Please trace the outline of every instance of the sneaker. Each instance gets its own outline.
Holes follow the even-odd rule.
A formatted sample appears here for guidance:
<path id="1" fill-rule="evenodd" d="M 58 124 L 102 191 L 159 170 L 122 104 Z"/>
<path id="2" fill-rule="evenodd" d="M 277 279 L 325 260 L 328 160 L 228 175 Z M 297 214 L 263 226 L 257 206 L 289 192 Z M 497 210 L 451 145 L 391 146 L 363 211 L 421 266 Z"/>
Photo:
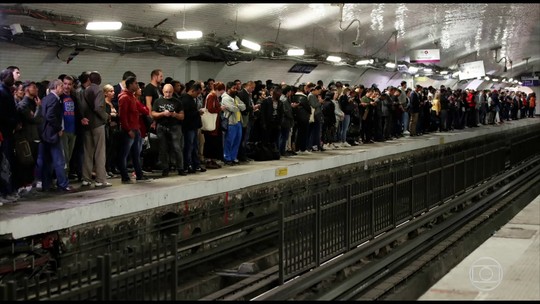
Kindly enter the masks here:
<path id="1" fill-rule="evenodd" d="M 241 162 L 237 159 L 236 158 L 233 162 L 234 165 L 239 165 L 240 163 Z"/>
<path id="2" fill-rule="evenodd" d="M 166 177 L 169 176 L 169 170 L 163 170 L 161 175 L 162 177 Z"/>
<path id="3" fill-rule="evenodd" d="M 342 147 L 351 147 L 351 146 L 348 142 L 344 141 L 346 142 L 342 142 Z"/>
<path id="4" fill-rule="evenodd" d="M 132 184 L 135 182 L 131 179 L 122 179 L 121 182 L 123 184 Z"/>
<path id="5" fill-rule="evenodd" d="M 143 175 L 141 178 L 137 178 L 136 181 L 138 183 L 150 182 L 154 180 L 151 178 L 149 178 Z"/>
<path id="6" fill-rule="evenodd" d="M 197 172 L 206 172 L 207 170 L 206 169 L 202 167 L 199 167 L 194 170 Z"/>
<path id="7" fill-rule="evenodd" d="M 235 164 L 231 161 L 226 161 L 225 160 L 224 165 L 228 166 L 232 166 Z"/>
<path id="8" fill-rule="evenodd" d="M 36 189 L 41 190 L 42 188 L 42 181 L 37 181 L 36 184 Z"/>
<path id="9" fill-rule="evenodd" d="M 85 180 L 83 180 L 81 184 L 81 186 L 86 187 L 86 186 L 90 186 L 91 184 L 91 183 Z"/>
<path id="10" fill-rule="evenodd" d="M 95 184 L 96 189 L 97 188 L 103 188 L 112 186 L 112 184 L 108 182 L 101 183 L 97 182 Z"/>
<path id="11" fill-rule="evenodd" d="M 57 188 L 57 191 L 66 193 L 73 192 L 74 192 L 75 189 L 71 186 L 68 186 L 64 188 Z"/>
<path id="12" fill-rule="evenodd" d="M 189 174 L 192 174 L 196 172 L 195 168 L 194 170 L 190 165 L 187 170 L 183 170 L 185 171 Z"/>
<path id="13" fill-rule="evenodd" d="M 306 150 L 305 149 L 304 154 L 312 154 L 314 153 L 308 150 Z"/>
<path id="14" fill-rule="evenodd" d="M 333 149 L 339 149 L 340 145 L 339 145 L 335 143 L 331 146 L 333 146 Z"/>
<path id="15" fill-rule="evenodd" d="M 183 176 L 187 176 L 187 172 L 188 174 L 187 170 L 178 170 L 178 175 Z"/>

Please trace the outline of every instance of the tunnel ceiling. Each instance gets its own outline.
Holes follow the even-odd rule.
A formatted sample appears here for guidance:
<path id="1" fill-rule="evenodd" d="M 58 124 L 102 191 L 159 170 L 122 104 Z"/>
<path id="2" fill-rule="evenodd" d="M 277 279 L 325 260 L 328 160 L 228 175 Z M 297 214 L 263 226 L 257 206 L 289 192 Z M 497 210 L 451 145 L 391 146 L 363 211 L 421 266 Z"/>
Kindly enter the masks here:
<path id="1" fill-rule="evenodd" d="M 217 4 L 213 3 L 157 4 L 100 3 L 96 4 L 70 3 L 10 3 L 0 5 L 0 36 L 1 40 L 31 47 L 50 46 L 69 48 L 86 48 L 111 52 L 125 53 L 153 51 L 169 56 L 189 57 L 193 60 L 224 61 L 229 63 L 263 58 L 292 59 L 286 55 L 287 49 L 293 47 L 306 49 L 306 55 L 299 60 L 307 62 L 323 62 L 327 55 L 337 55 L 346 59 L 351 66 L 359 59 L 374 58 L 373 68 L 380 68 L 386 61 L 406 63 L 414 51 L 429 49 L 440 49 L 440 61 L 432 64 L 434 68 L 447 68 L 456 70 L 461 63 L 483 60 L 486 73 L 506 77 L 529 75 L 538 70 L 540 59 L 540 3 L 356 3 L 334 4 L 317 3 L 273 4 Z M 104 32 L 86 31 L 85 26 L 87 21 L 114 21 L 122 21 L 123 26 L 119 31 Z M 258 52 L 242 50 L 234 52 L 228 48 L 230 40 L 244 38 L 259 43 L 263 48 Z M 174 32 L 183 29 L 200 30 L 205 34 L 201 40 L 177 40 Z M 9 27 L 14 24 L 20 24 L 23 33 L 16 33 Z"/>

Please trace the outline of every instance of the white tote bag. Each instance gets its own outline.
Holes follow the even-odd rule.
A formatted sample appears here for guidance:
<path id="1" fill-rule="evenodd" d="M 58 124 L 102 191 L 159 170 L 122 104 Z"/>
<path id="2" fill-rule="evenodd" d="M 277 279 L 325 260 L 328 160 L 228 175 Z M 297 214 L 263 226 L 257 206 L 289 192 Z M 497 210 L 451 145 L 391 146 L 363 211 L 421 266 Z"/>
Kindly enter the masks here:
<path id="1" fill-rule="evenodd" d="M 205 107 L 201 109 L 205 112 L 201 115 L 201 117 L 202 125 L 201 130 L 206 131 L 214 131 L 216 128 L 217 117 L 218 113 L 211 113 L 207 110 L 206 105 L 206 101 L 205 103 Z"/>

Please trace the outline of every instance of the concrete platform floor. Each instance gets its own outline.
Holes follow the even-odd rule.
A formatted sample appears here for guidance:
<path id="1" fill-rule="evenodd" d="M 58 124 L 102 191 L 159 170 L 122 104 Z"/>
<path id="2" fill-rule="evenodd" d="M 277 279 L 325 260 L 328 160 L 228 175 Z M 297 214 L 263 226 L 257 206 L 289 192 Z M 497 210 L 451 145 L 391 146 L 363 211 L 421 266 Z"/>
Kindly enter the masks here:
<path id="1" fill-rule="evenodd" d="M 540 196 L 538 196 L 521 211 L 508 223 L 499 230 L 433 286 L 418 300 L 540 300 Z"/>

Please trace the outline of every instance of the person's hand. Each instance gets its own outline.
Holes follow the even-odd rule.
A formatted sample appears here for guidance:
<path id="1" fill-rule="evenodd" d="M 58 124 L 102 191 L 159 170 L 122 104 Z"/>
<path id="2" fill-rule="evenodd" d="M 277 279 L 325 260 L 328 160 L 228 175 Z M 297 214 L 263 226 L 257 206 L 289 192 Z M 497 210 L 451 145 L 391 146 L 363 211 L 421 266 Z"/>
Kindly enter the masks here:
<path id="1" fill-rule="evenodd" d="M 62 137 L 64 133 L 62 129 L 61 131 L 58 132 L 58 134 L 61 138 Z"/>
<path id="2" fill-rule="evenodd" d="M 132 140 L 135 136 L 135 134 L 133 130 L 130 130 L 128 133 L 128 134 Z"/>
<path id="3" fill-rule="evenodd" d="M 41 106 L 42 103 L 40 98 L 36 96 L 34 100 L 35 100 L 37 106 Z"/>
<path id="4" fill-rule="evenodd" d="M 88 126 L 89 122 L 88 118 L 82 118 L 81 120 L 81 124 L 86 126 L 87 124 Z"/>

